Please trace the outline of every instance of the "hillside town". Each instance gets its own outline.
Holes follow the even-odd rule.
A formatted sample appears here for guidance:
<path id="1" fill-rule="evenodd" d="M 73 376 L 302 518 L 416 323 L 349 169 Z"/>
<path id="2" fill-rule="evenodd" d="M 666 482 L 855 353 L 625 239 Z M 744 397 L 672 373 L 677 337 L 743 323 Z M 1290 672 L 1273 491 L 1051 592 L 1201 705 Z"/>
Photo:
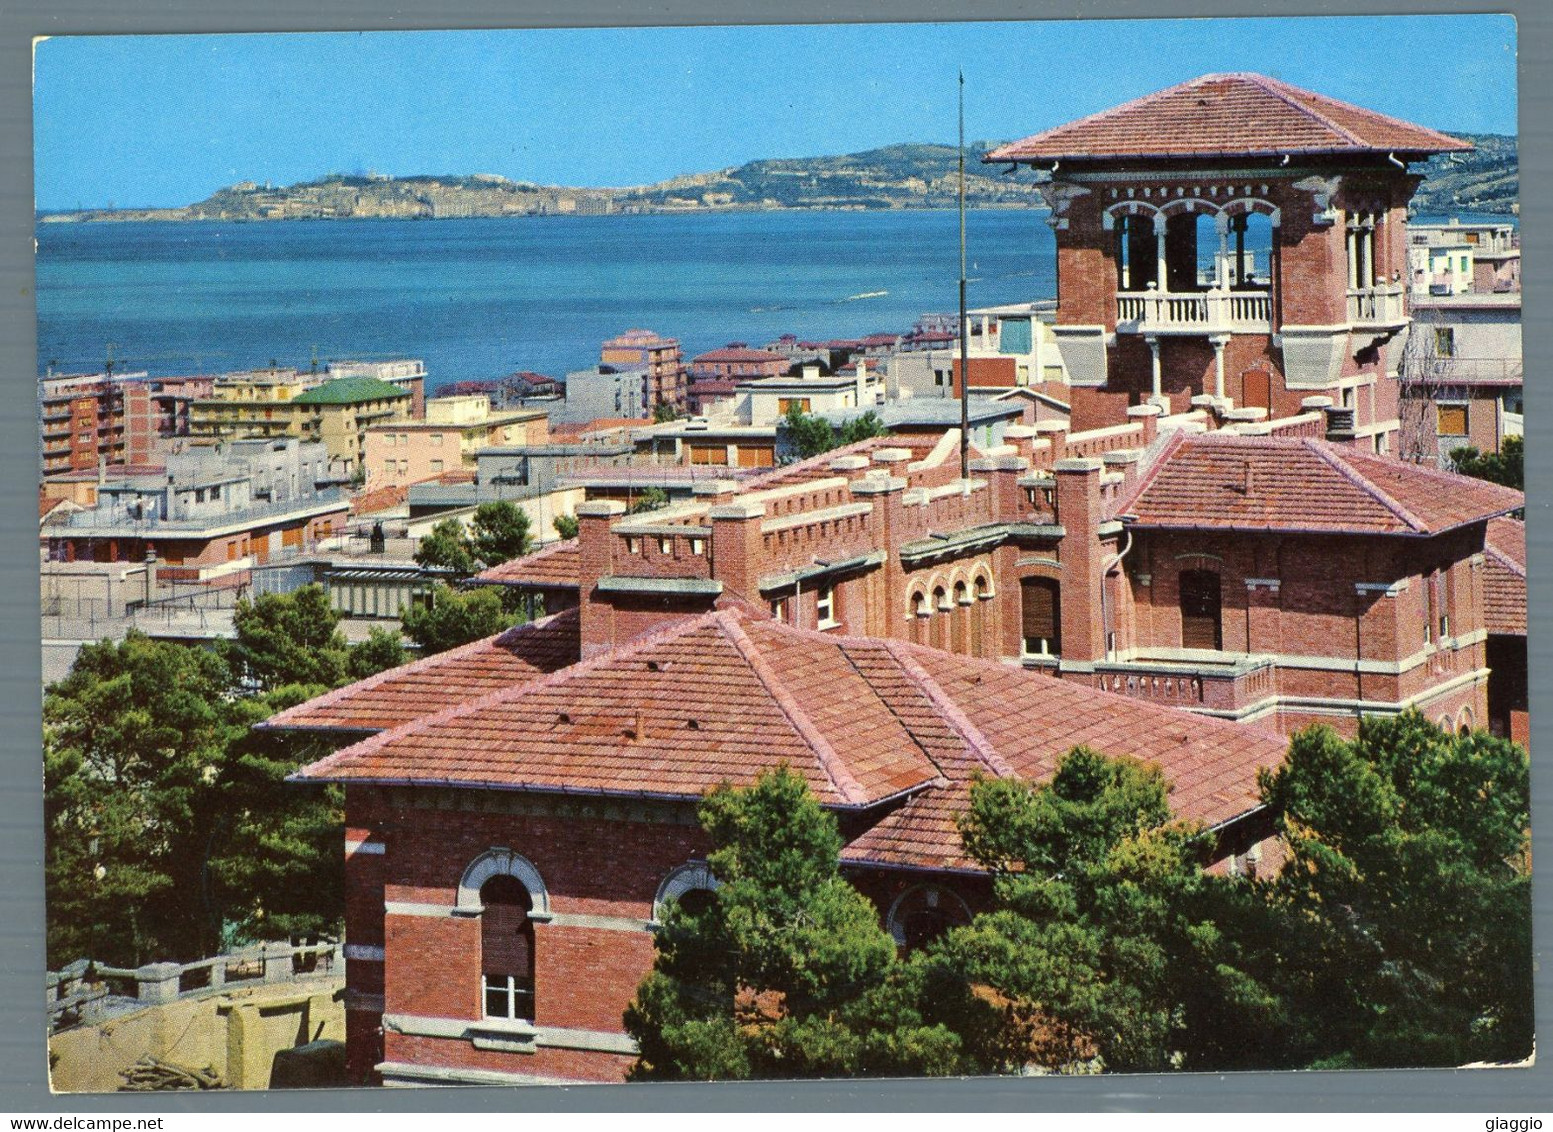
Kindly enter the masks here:
<path id="1" fill-rule="evenodd" d="M 45 683 L 63 682 L 98 643 L 146 640 L 217 651 L 244 637 L 259 602 L 312 594 L 354 652 L 393 638 L 391 667 L 342 670 L 251 724 L 252 741 L 308 753 L 283 773 L 286 798 L 344 800 L 333 843 L 344 864 L 333 938 L 259 942 L 253 957 L 49 955 L 57 1088 L 116 1087 L 78 1035 L 144 1007 L 186 1010 L 257 969 L 313 1039 L 344 1042 L 338 1083 L 385 1085 L 607 1082 L 669 1074 L 646 987 L 663 945 L 725 885 L 702 808 L 710 794 L 794 775 L 839 830 L 838 868 L 903 957 L 1002 906 L 1004 878 L 973 837 L 987 783 L 1050 783 L 1073 749 L 1151 765 L 1169 786 L 1169 816 L 1198 829 L 1206 876 L 1267 881 L 1298 851 L 1267 791 L 1310 726 L 1362 743 L 1372 720 L 1424 720 L 1446 736 L 1529 742 L 1524 493 L 1474 469 L 1520 457 L 1523 426 L 1519 228 L 1511 222 L 1409 222 L 1421 164 L 1471 143 L 1262 76 L 1210 75 L 989 151 L 983 164 L 1041 174 L 1028 240 L 1056 245 L 1057 292 L 849 338 L 737 341 L 687 357 L 673 326 L 624 327 L 569 373 L 434 374 L 416 357 L 313 360 L 242 372 L 159 376 L 117 364 L 40 378 L 40 565 Z M 234 1087 L 266 1087 L 287 1061 L 263 1045 L 252 1004 L 201 1022 Z M 418 629 L 435 610 L 478 600 L 507 614 L 498 631 L 457 640 Z M 1130 1065 L 1094 1034 L 1078 1034 L 1061 1064 Z M 516 555 L 483 551 L 499 521 L 519 526 Z"/>

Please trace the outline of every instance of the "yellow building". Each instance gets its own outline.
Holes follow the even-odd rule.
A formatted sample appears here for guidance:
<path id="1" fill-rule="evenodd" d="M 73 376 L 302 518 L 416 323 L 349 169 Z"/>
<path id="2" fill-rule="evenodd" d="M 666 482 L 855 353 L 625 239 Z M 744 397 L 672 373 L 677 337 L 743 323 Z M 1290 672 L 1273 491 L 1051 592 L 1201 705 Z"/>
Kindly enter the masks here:
<path id="1" fill-rule="evenodd" d="M 541 407 L 491 412 L 488 398 L 481 395 L 437 398 L 426 401 L 426 420 L 377 425 L 366 431 L 364 455 L 367 487 L 375 488 L 414 483 L 460 469 L 475 470 L 477 452 L 489 447 L 542 445 L 549 441 L 547 411 Z"/>
<path id="2" fill-rule="evenodd" d="M 334 469 L 350 476 L 363 467 L 366 431 L 373 426 L 411 420 L 411 394 L 403 388 L 372 377 L 349 377 L 331 380 L 292 398 L 288 407 L 298 420 L 299 436 L 324 441 Z"/>
<path id="3" fill-rule="evenodd" d="M 190 432 L 192 436 L 218 439 L 301 435 L 299 418 L 288 408 L 292 400 L 318 384 L 317 376 L 292 369 L 271 368 L 220 376 L 214 383 L 210 397 L 196 400 L 190 406 Z"/>

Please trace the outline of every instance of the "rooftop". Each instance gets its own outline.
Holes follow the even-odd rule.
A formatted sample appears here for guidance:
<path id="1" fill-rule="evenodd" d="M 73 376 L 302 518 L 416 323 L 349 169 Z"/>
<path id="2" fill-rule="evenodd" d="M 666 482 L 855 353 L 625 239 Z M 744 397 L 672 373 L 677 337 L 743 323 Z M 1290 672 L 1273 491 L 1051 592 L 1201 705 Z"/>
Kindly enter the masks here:
<path id="1" fill-rule="evenodd" d="M 1526 531 L 1524 523 L 1510 518 L 1496 518 L 1488 522 L 1485 541 L 1484 600 L 1485 623 L 1489 633 L 1522 636 L 1527 634 L 1527 598 Z"/>
<path id="2" fill-rule="evenodd" d="M 401 387 L 373 377 L 355 376 L 332 379 L 323 383 L 291 399 L 291 404 L 316 405 L 343 405 L 411 397 L 410 393 Z"/>
<path id="3" fill-rule="evenodd" d="M 475 580 L 481 583 L 517 586 L 578 588 L 580 584 L 581 558 L 579 540 L 571 539 L 551 544 L 523 557 L 498 564 L 477 575 Z"/>
<path id="4" fill-rule="evenodd" d="M 823 804 L 857 810 L 909 794 L 919 795 L 848 848 L 848 859 L 964 867 L 951 816 L 978 775 L 1045 778 L 1075 744 L 1157 763 L 1175 785 L 1174 803 L 1179 815 L 1216 825 L 1257 808 L 1256 771 L 1282 761 L 1285 742 L 1272 732 L 1180 713 L 1013 667 L 909 644 L 800 630 L 739 608 L 686 617 L 595 657 L 537 677 L 526 671 L 504 688 L 482 695 L 489 682 L 463 674 L 474 657 L 508 656 L 523 636 L 547 631 L 543 622 L 333 693 L 275 717 L 270 726 L 312 726 L 368 685 L 416 708 L 417 717 L 299 771 L 298 779 L 635 795 L 693 800 L 722 783 L 744 784 L 783 762 L 804 776 Z M 418 669 L 413 689 L 403 683 L 409 670 Z"/>
<path id="5" fill-rule="evenodd" d="M 1215 157 L 1275 157 L 1288 154 L 1341 155 L 1397 153 L 1415 156 L 1472 149 L 1471 143 L 1254 73 L 1209 74 L 1003 146 L 985 155 L 986 162 L 1015 162 L 1131 158 Z"/>
<path id="6" fill-rule="evenodd" d="M 1267 530 L 1426 536 L 1523 508 L 1524 494 L 1494 484 L 1385 457 L 1370 455 L 1309 438 L 1234 437 L 1215 434 L 1190 437 L 1177 433 L 1167 444 L 1129 497 L 1121 502 L 1116 513 L 1136 516 L 1133 525 L 1144 528 Z M 1320 509 L 1310 506 L 1313 499 L 1322 500 Z"/>

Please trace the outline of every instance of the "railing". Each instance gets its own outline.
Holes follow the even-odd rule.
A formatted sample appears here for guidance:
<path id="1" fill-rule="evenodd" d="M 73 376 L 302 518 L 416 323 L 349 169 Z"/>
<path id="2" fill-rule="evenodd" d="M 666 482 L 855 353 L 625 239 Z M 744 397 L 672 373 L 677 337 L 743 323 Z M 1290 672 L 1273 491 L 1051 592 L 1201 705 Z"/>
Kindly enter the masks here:
<path id="1" fill-rule="evenodd" d="M 1237 329 L 1266 330 L 1271 323 L 1271 296 L 1266 291 L 1227 291 L 1214 289 L 1205 292 L 1183 293 L 1153 291 L 1141 292 L 1117 292 L 1118 329 L 1128 332 L 1175 333 L 1207 333 Z"/>
<path id="2" fill-rule="evenodd" d="M 117 968 L 82 959 L 57 972 L 47 972 L 45 985 L 50 1032 L 96 1022 L 110 1015 L 217 991 L 236 984 L 275 984 L 302 978 L 325 978 L 343 970 L 343 945 L 337 942 L 307 944 L 269 943 L 190 963 L 154 963 L 135 968 Z"/>
<path id="3" fill-rule="evenodd" d="M 1348 294 L 1348 321 L 1357 324 L 1399 324 L 1405 320 L 1404 303 L 1405 288 L 1400 284 L 1350 290 Z"/>

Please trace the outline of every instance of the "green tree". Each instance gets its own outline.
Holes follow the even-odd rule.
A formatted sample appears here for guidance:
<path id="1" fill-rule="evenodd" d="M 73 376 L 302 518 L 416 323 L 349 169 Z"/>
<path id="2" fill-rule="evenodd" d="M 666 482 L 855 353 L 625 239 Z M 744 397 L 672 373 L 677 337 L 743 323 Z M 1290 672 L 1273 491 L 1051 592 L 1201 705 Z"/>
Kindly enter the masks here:
<path id="1" fill-rule="evenodd" d="M 486 568 L 528 554 L 532 546 L 531 525 L 528 516 L 520 507 L 508 500 L 481 504 L 477 507 L 471 525 L 469 541 L 469 549 L 473 558 Z"/>
<path id="2" fill-rule="evenodd" d="M 353 680 L 362 680 L 379 672 L 404 665 L 409 659 L 400 632 L 375 626 L 370 630 L 368 638 L 350 647 L 347 660 L 348 677 Z"/>
<path id="3" fill-rule="evenodd" d="M 53 967 L 83 956 L 125 967 L 153 960 L 190 960 L 214 954 L 233 942 L 285 936 L 290 930 L 322 930 L 339 923 L 342 887 L 338 839 L 342 816 L 338 794 L 283 785 L 286 774 L 327 752 L 316 738 L 252 731 L 252 724 L 317 692 L 318 686 L 287 685 L 257 696 L 236 695 L 234 676 L 217 652 L 154 641 L 132 632 L 125 640 L 85 646 L 68 676 L 46 690 L 44 708 L 45 813 L 48 961 Z"/>
<path id="4" fill-rule="evenodd" d="M 475 573 L 480 567 L 475 558 L 469 537 L 463 525 L 458 519 L 448 518 L 437 523 L 429 534 L 423 536 L 413 557 L 416 563 L 425 568 L 444 568 L 465 576 Z"/>
<path id="5" fill-rule="evenodd" d="M 677 409 L 669 402 L 660 402 L 653 408 L 652 419 L 654 423 L 666 423 L 678 420 L 680 415 Z"/>
<path id="6" fill-rule="evenodd" d="M 1521 436 L 1509 436 L 1504 439 L 1500 453 L 1481 453 L 1476 447 L 1466 446 L 1453 449 L 1449 455 L 1453 469 L 1459 473 L 1520 490 L 1524 490 L 1524 442 Z"/>
<path id="7" fill-rule="evenodd" d="M 969 854 L 993 873 L 995 909 L 948 933 L 933 950 L 935 963 L 959 977 L 960 995 L 943 990 L 935 997 L 976 1056 L 1007 1072 L 1035 1065 L 1063 1072 L 1164 1070 L 1175 1067 L 1212 1068 L 1224 1056 L 1221 1028 L 1246 1033 L 1277 1013 L 1278 1001 L 1241 970 L 1235 945 L 1214 922 L 1223 898 L 1199 866 L 1210 843 L 1200 827 L 1171 819 L 1167 785 L 1157 768 L 1126 759 L 1112 759 L 1080 746 L 1065 756 L 1048 785 L 1004 778 L 976 783 L 960 831 Z"/>
<path id="8" fill-rule="evenodd" d="M 888 435 L 888 431 L 885 427 L 882 420 L 874 410 L 868 410 L 861 415 L 845 422 L 840 431 L 839 446 L 845 446 L 864 440 Z"/>
<path id="9" fill-rule="evenodd" d="M 155 641 L 133 632 L 122 641 L 85 645 L 67 677 L 47 689 L 43 707 L 48 961 L 52 967 L 85 956 L 130 967 L 153 959 L 190 959 L 213 953 L 220 935 L 201 902 L 202 870 L 218 823 L 216 783 L 224 769 L 228 745 L 243 732 L 249 719 L 231 697 L 232 677 L 226 663 L 216 653 Z"/>
<path id="10" fill-rule="evenodd" d="M 781 427 L 787 435 L 788 443 L 797 454 L 799 459 L 805 459 L 819 455 L 836 447 L 838 442 L 835 431 L 828 422 L 818 416 L 807 413 L 795 402 L 783 417 Z"/>
<path id="11" fill-rule="evenodd" d="M 783 767 L 745 789 L 719 788 L 704 799 L 698 814 L 715 847 L 708 862 L 721 885 L 709 901 L 671 906 L 655 939 L 655 964 L 625 1015 L 625 1025 L 640 1047 L 633 1079 L 725 1079 L 883 1074 L 898 1075 L 946 1074 L 962 1070 L 958 1039 L 945 1026 L 924 1021 L 921 970 L 898 959 L 894 942 L 879 926 L 876 910 L 839 875 L 840 838 L 835 819 L 815 802 L 802 778 Z"/>
<path id="12" fill-rule="evenodd" d="M 333 610 L 326 591 L 319 585 L 307 585 L 289 594 L 266 594 L 238 601 L 234 615 L 235 639 L 222 643 L 222 650 L 233 671 L 241 680 L 266 692 L 292 683 L 328 689 L 344 682 L 348 675 L 349 651 L 344 636 L 338 630 L 339 615 Z"/>
<path id="13" fill-rule="evenodd" d="M 667 493 L 663 489 L 656 487 L 649 487 L 642 490 L 628 509 L 628 514 L 638 514 L 661 509 L 667 505 L 668 501 Z"/>
<path id="14" fill-rule="evenodd" d="M 1522 1058 L 1531 1052 L 1532 971 L 1529 842 L 1529 764 L 1524 748 L 1481 731 L 1450 736 L 1414 711 L 1396 718 L 1363 720 L 1356 741 L 1346 741 L 1322 726 L 1295 735 L 1286 764 L 1262 778 L 1263 794 L 1289 847 L 1289 859 L 1268 896 L 1285 913 L 1280 960 L 1303 1019 L 1313 1055 L 1327 1065 L 1436 1066 Z"/>
<path id="15" fill-rule="evenodd" d="M 553 521 L 554 528 L 559 536 L 564 540 L 577 539 L 579 532 L 579 520 L 573 515 L 557 514 Z"/>
<path id="16" fill-rule="evenodd" d="M 480 587 L 461 592 L 438 582 L 434 587 L 430 602 L 407 609 L 402 618 L 403 633 L 426 654 L 438 653 L 465 643 L 493 635 L 520 622 L 521 614 L 504 609 L 502 594 L 492 587 Z"/>

